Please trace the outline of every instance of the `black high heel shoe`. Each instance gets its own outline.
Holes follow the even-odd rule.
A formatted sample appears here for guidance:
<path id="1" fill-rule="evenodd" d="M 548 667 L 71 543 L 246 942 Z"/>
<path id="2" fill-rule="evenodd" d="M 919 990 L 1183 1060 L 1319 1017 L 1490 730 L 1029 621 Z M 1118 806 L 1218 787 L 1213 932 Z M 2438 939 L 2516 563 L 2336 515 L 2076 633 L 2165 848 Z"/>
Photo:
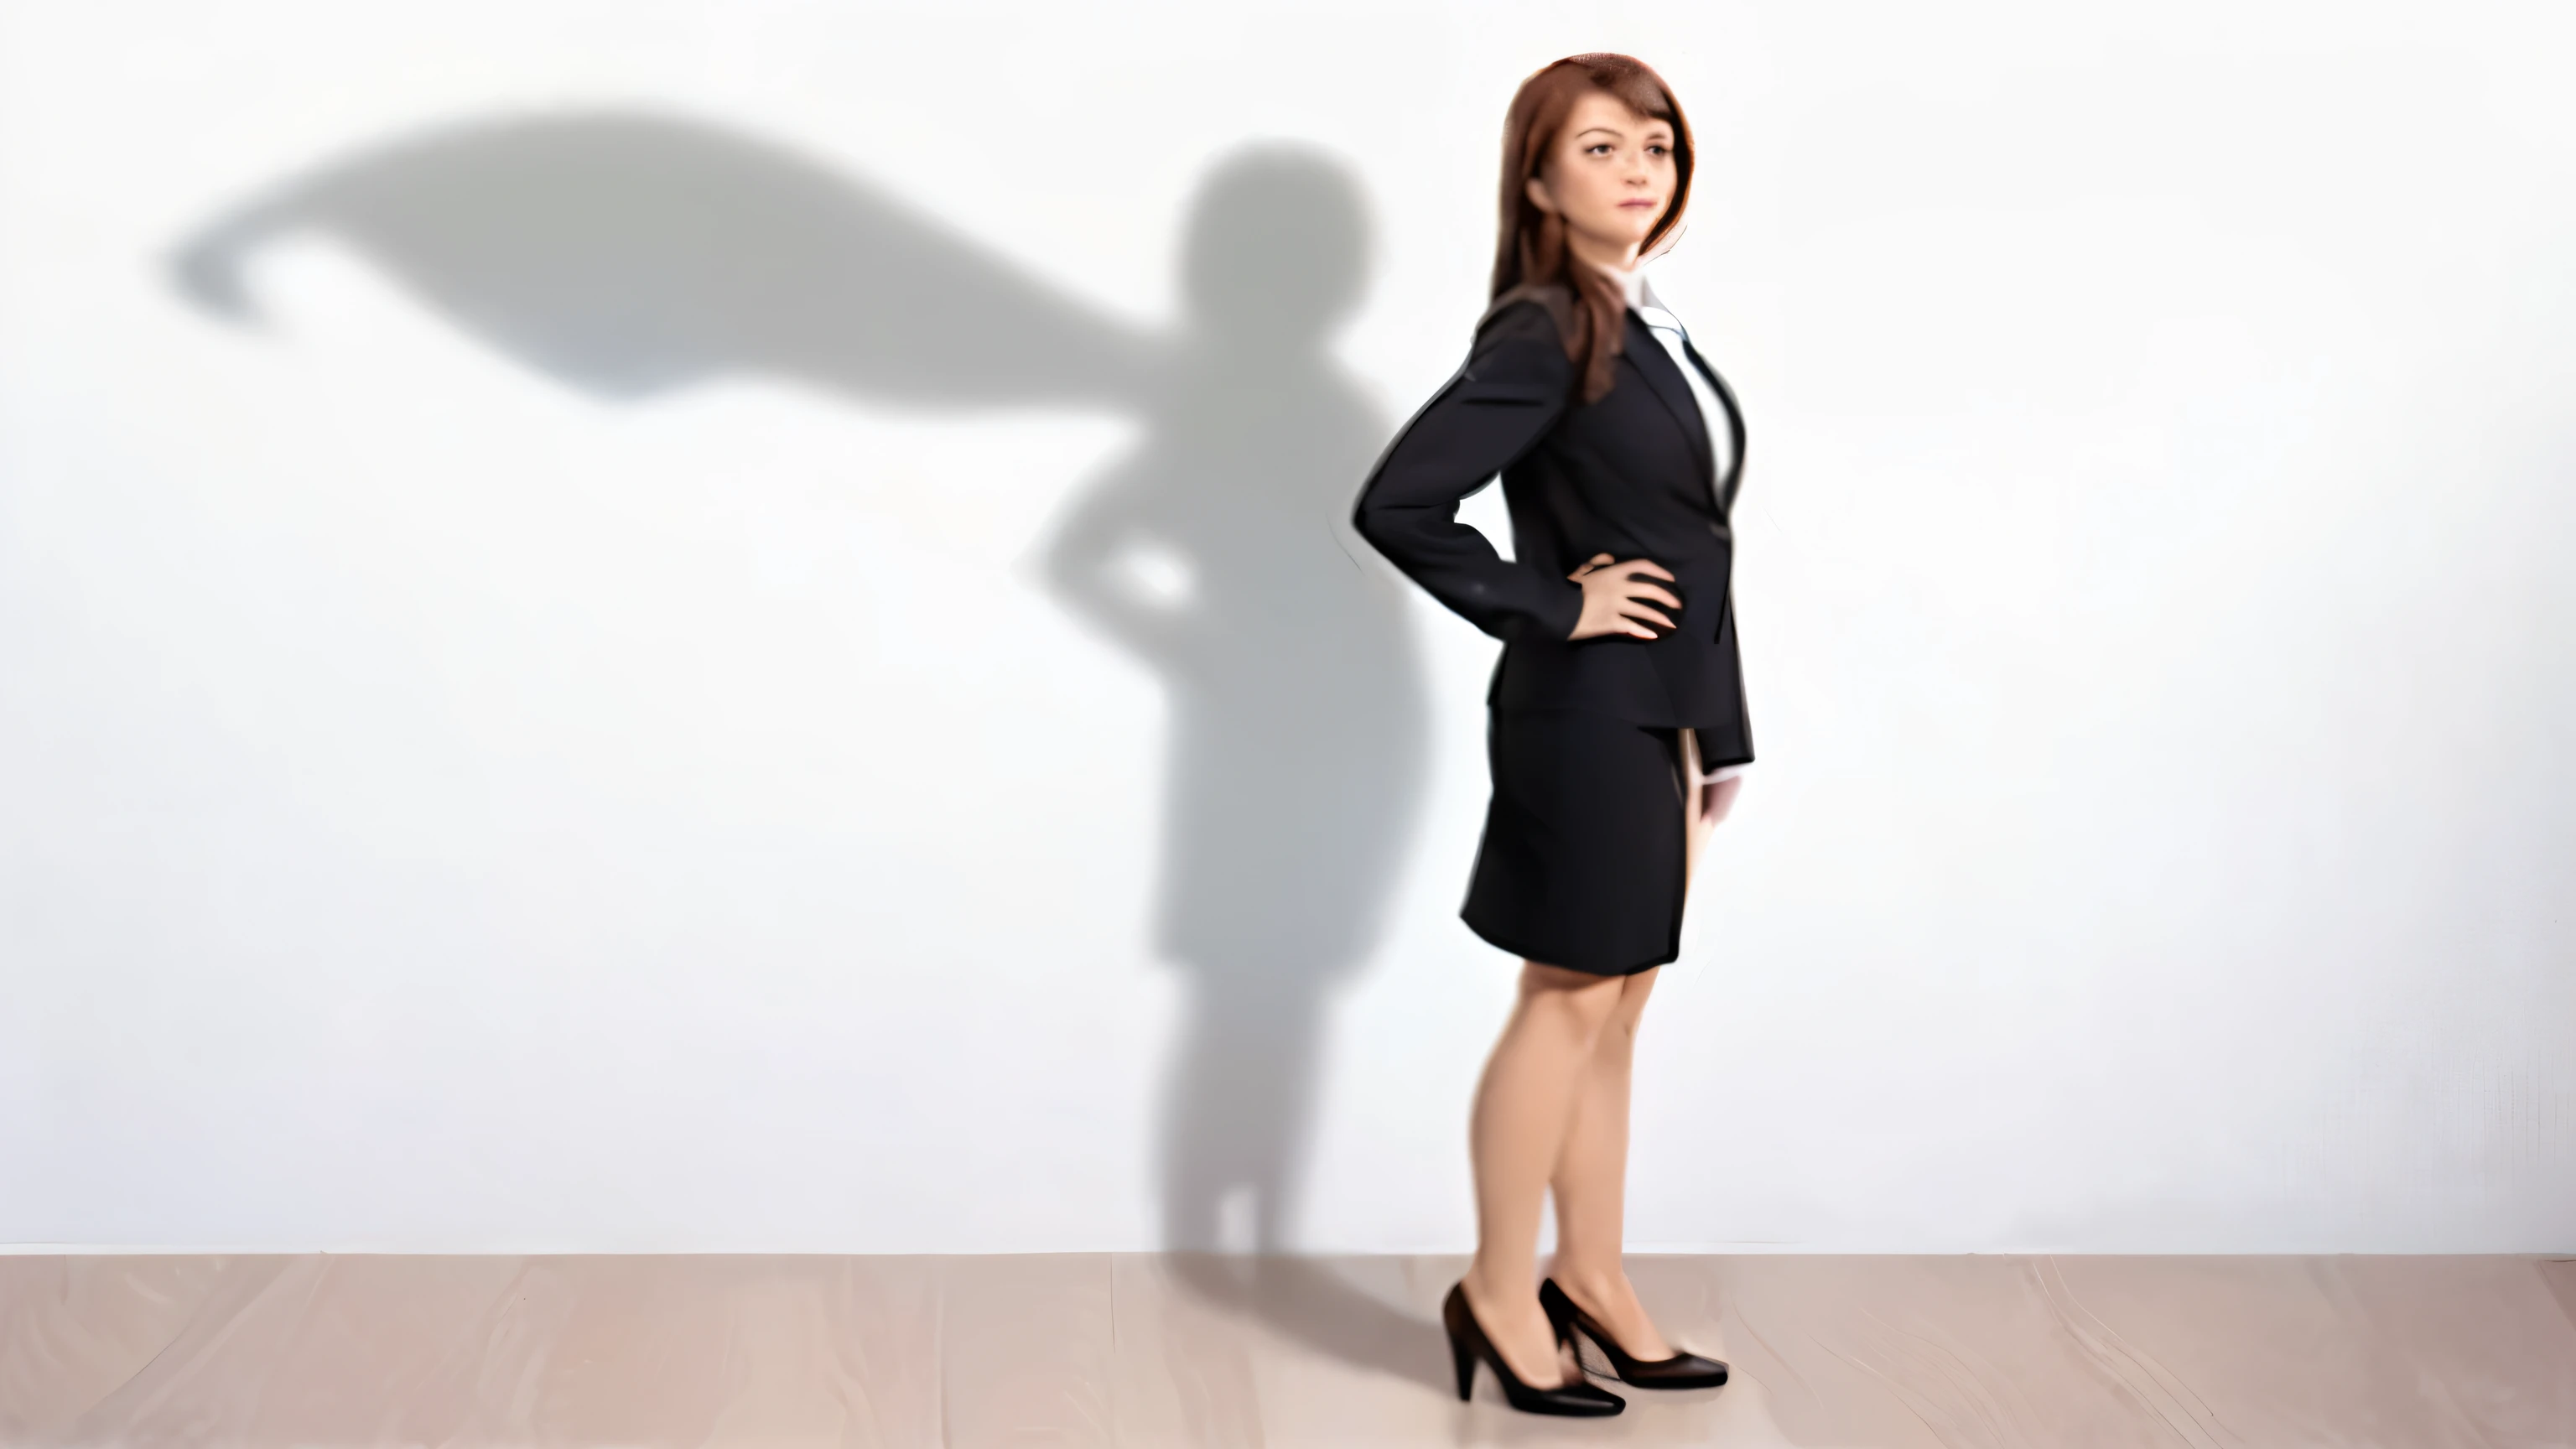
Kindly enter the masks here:
<path id="1" fill-rule="evenodd" d="M 1682 1351 L 1662 1360 L 1644 1361 L 1633 1358 L 1615 1342 L 1606 1329 L 1577 1305 L 1550 1277 L 1542 1281 L 1538 1296 L 1560 1342 L 1571 1342 L 1578 1330 L 1602 1349 L 1620 1381 L 1634 1387 L 1683 1389 L 1721 1386 L 1728 1381 L 1727 1363 Z"/>
<path id="2" fill-rule="evenodd" d="M 1451 1346 L 1461 1401 L 1469 1399 L 1477 1360 L 1481 1356 L 1491 1368 L 1512 1408 L 1531 1413 L 1567 1416 L 1607 1416 L 1621 1413 L 1625 1401 L 1578 1376 L 1560 1387 L 1533 1387 L 1518 1379 L 1477 1322 L 1460 1285 L 1453 1286 L 1442 1305 L 1442 1318 Z"/>

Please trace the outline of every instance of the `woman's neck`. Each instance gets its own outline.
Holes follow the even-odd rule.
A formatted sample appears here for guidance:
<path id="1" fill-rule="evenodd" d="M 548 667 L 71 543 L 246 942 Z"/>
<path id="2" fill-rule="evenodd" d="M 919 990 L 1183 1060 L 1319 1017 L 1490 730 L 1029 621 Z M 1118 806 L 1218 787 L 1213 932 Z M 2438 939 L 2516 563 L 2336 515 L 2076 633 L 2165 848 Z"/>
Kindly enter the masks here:
<path id="1" fill-rule="evenodd" d="M 1639 246 L 1634 243 L 1617 244 L 1599 242 L 1568 226 L 1566 233 L 1566 247 L 1572 258 L 1601 270 L 1615 277 L 1635 270 L 1639 264 Z"/>

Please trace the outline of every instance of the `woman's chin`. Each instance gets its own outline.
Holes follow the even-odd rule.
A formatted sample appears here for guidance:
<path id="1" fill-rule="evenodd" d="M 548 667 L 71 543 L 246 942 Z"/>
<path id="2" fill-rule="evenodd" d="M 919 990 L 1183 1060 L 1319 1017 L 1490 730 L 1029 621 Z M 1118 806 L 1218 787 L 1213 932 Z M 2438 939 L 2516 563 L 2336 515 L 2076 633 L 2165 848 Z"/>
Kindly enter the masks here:
<path id="1" fill-rule="evenodd" d="M 1619 247 L 1630 247 L 1641 245 L 1653 229 L 1655 214 L 1649 213 L 1642 217 L 1624 211 L 1600 227 L 1596 233 L 1603 240 Z"/>
<path id="2" fill-rule="evenodd" d="M 1621 226 L 1598 229 L 1575 228 L 1591 244 L 1607 251 L 1631 251 L 1640 246 L 1651 227 Z"/>

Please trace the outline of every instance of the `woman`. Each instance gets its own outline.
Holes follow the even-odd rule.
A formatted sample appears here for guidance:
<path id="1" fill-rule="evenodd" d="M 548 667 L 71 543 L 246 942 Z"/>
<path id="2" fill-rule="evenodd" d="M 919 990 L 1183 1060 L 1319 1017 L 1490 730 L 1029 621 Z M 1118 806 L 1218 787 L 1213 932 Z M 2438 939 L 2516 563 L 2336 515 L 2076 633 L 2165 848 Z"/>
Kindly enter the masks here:
<path id="1" fill-rule="evenodd" d="M 1506 644 L 1488 695 L 1493 794 L 1462 917 L 1484 939 L 1523 958 L 1517 1002 L 1479 1084 L 1470 1130 L 1480 1235 L 1474 1264 L 1443 1305 L 1463 1399 L 1482 1357 L 1518 1409 L 1557 1414 L 1616 1414 L 1624 1401 L 1586 1381 L 1571 1348 L 1578 1333 L 1595 1342 L 1622 1381 L 1641 1388 L 1723 1384 L 1727 1366 L 1669 1346 L 1640 1306 L 1620 1262 L 1632 1038 L 1659 966 L 1677 956 L 1684 892 L 1706 831 L 1726 814 L 1751 752 L 1730 601 L 1729 505 L 1740 478 L 1744 429 L 1731 395 L 1641 283 L 1639 262 L 1674 234 L 1693 169 L 1688 127 L 1669 90 L 1650 68 L 1625 55 L 1589 54 L 1558 61 L 1525 81 L 1508 110 L 1494 298 L 1465 367 L 1407 424 L 1364 487 L 1354 514 L 1360 532 L 1430 594 Z M 1503 560 L 1455 508 L 1499 471 L 1510 511 L 1515 559 Z M 1533 1288 L 1542 1197 L 1553 1189 L 1559 1236 L 1549 1279 Z"/>

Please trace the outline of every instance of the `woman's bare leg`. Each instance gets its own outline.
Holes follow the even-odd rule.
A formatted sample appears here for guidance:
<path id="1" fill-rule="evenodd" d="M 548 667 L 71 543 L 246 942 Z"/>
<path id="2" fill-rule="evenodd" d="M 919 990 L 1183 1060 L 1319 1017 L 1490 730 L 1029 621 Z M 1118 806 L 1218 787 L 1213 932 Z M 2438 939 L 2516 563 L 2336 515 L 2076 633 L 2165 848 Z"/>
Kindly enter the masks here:
<path id="1" fill-rule="evenodd" d="M 1470 1308 L 1516 1376 L 1538 1387 L 1567 1381 L 1555 1343 L 1536 1296 L 1536 1248 L 1546 1186 L 1563 1149 L 1579 1081 L 1587 1072 L 1605 1023 L 1620 1001 L 1623 980 L 1525 961 L 1515 1005 L 1480 1080 L 1470 1122 L 1478 1215 L 1478 1250 L 1462 1286 Z"/>
<path id="2" fill-rule="evenodd" d="M 1622 991 L 1581 1070 L 1574 1111 L 1551 1180 L 1557 1214 L 1557 1244 L 1549 1273 L 1576 1303 L 1607 1328 L 1623 1349 L 1642 1359 L 1664 1358 L 1672 1352 L 1637 1300 L 1623 1267 L 1624 1188 L 1633 1048 L 1639 1019 L 1660 967 L 1622 978 Z"/>

